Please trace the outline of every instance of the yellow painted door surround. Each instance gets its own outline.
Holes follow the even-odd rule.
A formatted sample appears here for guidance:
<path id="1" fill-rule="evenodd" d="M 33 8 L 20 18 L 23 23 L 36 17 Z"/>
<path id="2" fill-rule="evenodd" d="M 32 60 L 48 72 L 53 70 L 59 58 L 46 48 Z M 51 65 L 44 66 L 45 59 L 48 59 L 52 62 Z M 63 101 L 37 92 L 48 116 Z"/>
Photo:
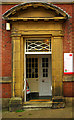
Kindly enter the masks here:
<path id="1" fill-rule="evenodd" d="M 26 14 L 20 11 L 20 14 L 16 13 L 14 16 L 16 19 L 9 18 L 13 21 L 11 22 L 12 26 L 12 30 L 11 32 L 12 42 L 12 78 L 13 76 L 12 85 L 12 96 L 21 97 L 23 98 L 24 96 L 24 90 L 23 92 L 24 87 L 24 83 L 26 64 L 24 62 L 25 59 L 24 54 L 25 39 L 24 38 L 49 38 L 51 37 L 52 56 L 52 96 L 57 95 L 62 95 L 62 89 L 63 65 L 63 35 L 64 37 L 62 26 L 63 18 L 59 16 L 57 21 L 55 15 L 58 13 L 54 14 L 54 13 L 52 10 L 49 10 L 41 7 L 37 12 L 37 8 L 34 10 L 36 10 L 36 14 L 35 11 L 34 12 L 33 8 L 28 10 L 26 13 Z M 53 19 L 52 20 L 48 20 L 47 17 L 51 18 L 50 17 L 50 15 Z M 41 17 L 43 17 L 43 19 L 38 19 Z M 41 12 L 38 11 L 41 9 Z M 31 11 L 31 14 L 28 13 Z M 53 12 L 53 14 L 51 14 L 52 12 Z M 36 18 L 37 16 L 37 20 Z M 24 18 L 25 17 L 27 18 Z"/>
<path id="2" fill-rule="evenodd" d="M 13 76 L 13 80 L 12 84 L 13 82 L 12 87 L 13 85 L 12 89 L 13 87 L 12 93 L 13 91 L 13 96 L 20 97 L 24 97 L 24 91 L 23 93 L 24 85 L 24 77 L 25 69 L 24 69 L 26 65 L 24 63 L 24 41 L 23 37 L 19 36 L 18 37 L 16 36 L 12 36 L 12 37 L 13 53 L 12 51 L 13 55 L 13 61 L 12 59 L 13 65 L 13 70 L 12 68 Z M 51 42 L 52 46 L 52 95 L 62 95 L 62 82 L 63 66 L 63 48 L 62 41 L 63 37 L 55 36 L 56 37 L 52 36 Z"/>

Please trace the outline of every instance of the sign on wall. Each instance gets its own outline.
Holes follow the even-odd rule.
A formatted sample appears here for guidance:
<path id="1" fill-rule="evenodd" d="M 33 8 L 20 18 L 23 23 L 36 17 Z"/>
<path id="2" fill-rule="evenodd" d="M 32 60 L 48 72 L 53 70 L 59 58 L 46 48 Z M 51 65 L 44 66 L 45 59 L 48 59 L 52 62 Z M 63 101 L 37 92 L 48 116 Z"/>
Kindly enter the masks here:
<path id="1" fill-rule="evenodd" d="M 64 53 L 64 74 L 73 74 L 74 72 L 73 64 L 73 60 L 74 54 L 72 53 Z"/>

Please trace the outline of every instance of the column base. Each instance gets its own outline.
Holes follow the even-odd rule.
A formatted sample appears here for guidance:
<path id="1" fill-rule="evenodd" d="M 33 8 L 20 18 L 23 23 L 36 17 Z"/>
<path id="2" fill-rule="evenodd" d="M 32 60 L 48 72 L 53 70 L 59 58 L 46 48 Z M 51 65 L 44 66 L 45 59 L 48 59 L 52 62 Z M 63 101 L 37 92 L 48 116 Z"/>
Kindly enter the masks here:
<path id="1" fill-rule="evenodd" d="M 22 98 L 18 97 L 14 97 L 10 99 L 9 104 L 9 110 L 10 112 L 14 111 L 14 112 L 18 110 L 21 110 L 22 108 Z"/>
<path id="2" fill-rule="evenodd" d="M 52 108 L 56 109 L 59 108 L 64 108 L 65 106 L 65 100 L 63 96 L 54 96 L 52 99 Z"/>

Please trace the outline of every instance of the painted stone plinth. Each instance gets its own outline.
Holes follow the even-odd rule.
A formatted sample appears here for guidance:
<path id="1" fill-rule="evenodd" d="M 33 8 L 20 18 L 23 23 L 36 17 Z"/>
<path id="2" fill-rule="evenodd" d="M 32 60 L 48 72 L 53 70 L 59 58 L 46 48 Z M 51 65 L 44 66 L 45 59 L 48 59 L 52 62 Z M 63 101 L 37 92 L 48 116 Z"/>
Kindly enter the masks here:
<path id="1" fill-rule="evenodd" d="M 52 98 L 52 108 L 55 109 L 60 108 L 64 108 L 65 106 L 65 102 L 64 97 L 60 96 L 56 96 Z"/>
<path id="2" fill-rule="evenodd" d="M 10 112 L 20 110 L 22 109 L 22 98 L 16 97 L 14 97 L 10 99 L 9 104 L 9 111 L 12 111 Z"/>

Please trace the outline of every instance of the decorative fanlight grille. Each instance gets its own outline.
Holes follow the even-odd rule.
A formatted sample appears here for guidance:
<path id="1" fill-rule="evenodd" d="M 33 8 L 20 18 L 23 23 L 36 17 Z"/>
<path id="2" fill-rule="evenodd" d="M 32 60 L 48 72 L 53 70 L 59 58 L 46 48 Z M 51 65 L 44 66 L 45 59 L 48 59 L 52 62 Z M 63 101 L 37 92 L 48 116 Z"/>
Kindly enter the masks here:
<path id="1" fill-rule="evenodd" d="M 36 40 L 26 40 L 26 52 L 51 52 L 51 39 L 47 39 L 39 40 L 34 39 Z"/>

